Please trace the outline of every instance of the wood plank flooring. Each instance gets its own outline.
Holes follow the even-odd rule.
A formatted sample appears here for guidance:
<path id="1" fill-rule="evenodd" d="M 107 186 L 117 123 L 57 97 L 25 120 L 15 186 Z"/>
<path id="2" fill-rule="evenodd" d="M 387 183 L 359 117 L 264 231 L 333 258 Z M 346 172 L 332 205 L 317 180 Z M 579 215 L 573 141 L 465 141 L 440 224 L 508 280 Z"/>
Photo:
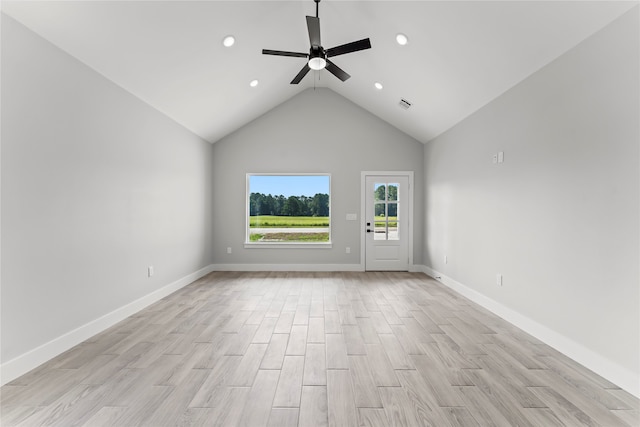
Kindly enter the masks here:
<path id="1" fill-rule="evenodd" d="M 197 281 L 8 384 L 0 389 L 0 425 L 9 426 L 304 426 L 638 426 L 640 406 L 636 398 L 421 273 L 355 273 L 215 272 Z"/>

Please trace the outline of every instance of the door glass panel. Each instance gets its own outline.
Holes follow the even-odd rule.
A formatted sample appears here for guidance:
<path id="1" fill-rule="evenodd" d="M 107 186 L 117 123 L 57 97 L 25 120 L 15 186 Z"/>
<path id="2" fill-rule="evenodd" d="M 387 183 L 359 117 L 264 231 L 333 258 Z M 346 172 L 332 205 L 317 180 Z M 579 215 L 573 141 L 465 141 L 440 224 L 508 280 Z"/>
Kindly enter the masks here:
<path id="1" fill-rule="evenodd" d="M 388 200 L 391 201 L 397 201 L 398 199 L 398 190 L 399 184 L 395 183 L 389 183 L 388 186 Z"/>
<path id="2" fill-rule="evenodd" d="M 386 204 L 384 203 L 375 203 L 374 235 L 374 240 L 387 240 Z"/>
<path id="3" fill-rule="evenodd" d="M 380 227 L 376 226 L 374 236 L 374 240 L 387 240 L 386 226 L 387 225 L 383 222 Z M 378 224 L 377 221 L 376 224 Z"/>
<path id="4" fill-rule="evenodd" d="M 388 240 L 400 240 L 399 228 L 398 227 L 399 225 L 397 221 L 393 223 L 393 226 L 390 222 L 389 225 L 389 233 L 387 241 Z"/>
<path id="5" fill-rule="evenodd" d="M 377 201 L 384 201 L 385 199 L 386 188 L 386 184 L 382 183 L 375 183 L 374 186 L 374 200 Z"/>
<path id="6" fill-rule="evenodd" d="M 398 214 L 399 208 L 398 203 L 389 202 L 388 207 L 388 214 L 387 218 L 388 230 L 388 240 L 399 240 L 399 234 L 400 218 Z"/>

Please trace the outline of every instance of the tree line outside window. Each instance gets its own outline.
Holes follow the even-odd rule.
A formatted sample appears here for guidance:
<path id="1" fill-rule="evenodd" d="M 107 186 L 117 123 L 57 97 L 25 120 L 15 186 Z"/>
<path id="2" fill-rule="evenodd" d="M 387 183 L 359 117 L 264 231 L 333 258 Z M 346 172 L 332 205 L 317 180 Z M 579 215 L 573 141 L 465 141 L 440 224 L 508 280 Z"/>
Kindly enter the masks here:
<path id="1" fill-rule="evenodd" d="M 302 216 L 325 217 L 329 216 L 329 195 L 321 193 L 316 194 L 312 197 L 303 196 L 292 196 L 286 197 L 282 195 L 275 196 L 270 194 L 255 193 L 251 193 L 249 200 L 250 216 L 268 215 L 277 216 Z"/>

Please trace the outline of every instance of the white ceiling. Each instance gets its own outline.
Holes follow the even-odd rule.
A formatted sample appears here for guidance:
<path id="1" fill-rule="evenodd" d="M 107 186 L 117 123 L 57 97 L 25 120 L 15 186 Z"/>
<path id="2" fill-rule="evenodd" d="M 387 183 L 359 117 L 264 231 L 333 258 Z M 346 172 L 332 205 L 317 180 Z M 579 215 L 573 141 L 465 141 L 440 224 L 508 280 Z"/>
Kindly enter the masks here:
<path id="1" fill-rule="evenodd" d="M 304 65 L 305 59 L 261 55 L 261 48 L 307 52 L 309 47 L 305 15 L 315 15 L 315 3 L 311 0 L 289 1 L 27 1 L 2 1 L 2 11 L 208 141 L 215 142 L 308 87 L 328 87 L 422 142 L 426 142 L 448 129 L 615 19 L 638 2 L 590 1 L 351 1 L 325 0 L 320 3 L 322 45 L 326 48 L 369 37 L 372 49 L 337 57 L 333 61 L 353 77 L 343 83 L 326 71 L 310 72 L 298 86 L 288 84 Z M 410 40 L 407 46 L 396 45 L 394 38 L 399 31 L 407 34 Z M 232 33 L 238 41 L 232 48 L 222 47 L 222 38 Z M 409 110 L 403 110 L 397 104 L 402 97 L 414 104 Z M 385 85 L 381 92 L 373 88 L 375 80 Z M 260 82 L 256 89 L 248 86 L 253 78 Z"/>

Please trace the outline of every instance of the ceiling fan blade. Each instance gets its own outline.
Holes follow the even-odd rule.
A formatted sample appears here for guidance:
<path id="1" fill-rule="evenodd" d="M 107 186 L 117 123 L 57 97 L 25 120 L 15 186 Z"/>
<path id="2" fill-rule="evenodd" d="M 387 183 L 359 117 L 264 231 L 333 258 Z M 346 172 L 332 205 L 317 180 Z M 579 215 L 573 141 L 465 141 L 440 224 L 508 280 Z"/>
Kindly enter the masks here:
<path id="1" fill-rule="evenodd" d="M 307 63 L 295 77 L 290 83 L 291 84 L 298 84 L 302 79 L 310 70 L 308 63 Z"/>
<path id="2" fill-rule="evenodd" d="M 308 54 L 295 52 L 281 51 L 264 49 L 263 48 L 262 53 L 268 55 L 284 56 L 295 57 L 308 57 Z"/>
<path id="3" fill-rule="evenodd" d="M 326 61 L 327 63 L 325 68 L 343 82 L 350 78 L 350 75 L 336 65 L 334 63 L 327 59 Z"/>
<path id="4" fill-rule="evenodd" d="M 335 47 L 326 50 L 326 56 L 331 57 L 345 54 L 357 51 L 371 48 L 371 44 L 369 38 L 360 40 Z"/>
<path id="5" fill-rule="evenodd" d="M 308 30 L 311 47 L 312 46 L 320 47 L 321 45 L 319 18 L 318 17 L 306 16 Z"/>

